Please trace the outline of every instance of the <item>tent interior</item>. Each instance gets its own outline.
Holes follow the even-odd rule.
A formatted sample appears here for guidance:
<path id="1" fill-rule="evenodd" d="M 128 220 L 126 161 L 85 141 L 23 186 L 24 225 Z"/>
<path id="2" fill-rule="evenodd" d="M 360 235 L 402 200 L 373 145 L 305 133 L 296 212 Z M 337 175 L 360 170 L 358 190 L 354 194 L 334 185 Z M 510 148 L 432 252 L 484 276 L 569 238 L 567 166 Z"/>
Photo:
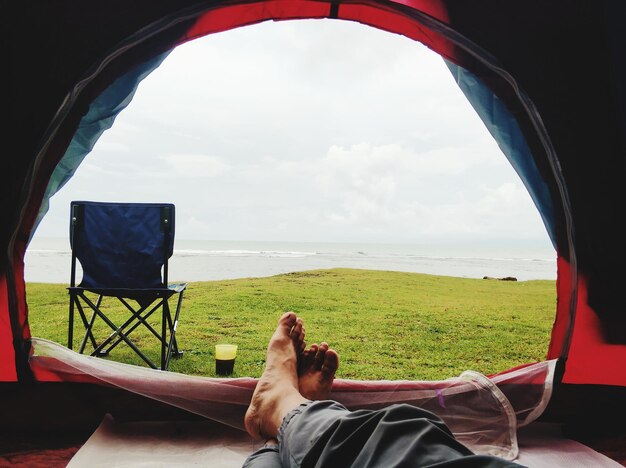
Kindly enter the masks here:
<path id="1" fill-rule="evenodd" d="M 460 440 L 474 450 L 524 462 L 524 448 L 551 438 L 545 433 L 525 434 L 524 430 L 542 424 L 556 424 L 561 433 L 609 456 L 587 462 L 612 467 L 610 458 L 626 466 L 626 319 L 620 274 L 626 256 L 621 219 L 626 142 L 626 34 L 621 26 L 626 17 L 626 5 L 617 0 L 564 2 L 476 0 L 350 1 L 269 0 L 256 2 L 229 0 L 214 2 L 153 0 L 94 2 L 67 0 L 53 3 L 16 3 L 3 5 L 1 47 L 9 61 L 6 73 L 10 119 L 5 126 L 7 155 L 2 162 L 0 199 L 6 219 L 0 229 L 0 388 L 4 402 L 0 459 L 15 464 L 64 466 L 95 431 L 103 439 L 124 435 L 124 424 L 170 421 L 186 422 L 196 435 L 221 431 L 217 446 L 239 445 L 241 452 L 228 462 L 236 465 L 255 445 L 241 432 L 243 416 L 257 380 L 253 379 L 211 379 L 160 372 L 82 356 L 52 342 L 30 336 L 23 257 L 30 238 L 47 209 L 50 197 L 67 181 L 118 113 L 129 103 L 140 81 L 176 46 L 199 37 L 263 21 L 326 18 L 354 21 L 419 41 L 443 57 L 459 85 L 523 181 L 539 211 L 557 253 L 557 301 L 553 331 L 545 362 L 531 363 L 490 376 L 469 372 L 445 381 L 336 381 L 332 396 L 350 408 L 374 408 L 396 402 L 409 402 L 438 412 Z M 571 457 L 581 457 L 576 447 L 565 447 L 559 463 L 572 465 Z M 536 456 L 545 460 L 559 446 L 555 441 Z"/>

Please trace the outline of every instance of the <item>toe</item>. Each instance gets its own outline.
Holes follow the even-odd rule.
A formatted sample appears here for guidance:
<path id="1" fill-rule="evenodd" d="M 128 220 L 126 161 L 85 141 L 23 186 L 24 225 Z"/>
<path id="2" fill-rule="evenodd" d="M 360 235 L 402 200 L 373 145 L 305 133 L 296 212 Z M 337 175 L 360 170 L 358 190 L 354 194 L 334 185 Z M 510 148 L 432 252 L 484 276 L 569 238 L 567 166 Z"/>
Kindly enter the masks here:
<path id="1" fill-rule="evenodd" d="M 294 312 L 290 311 L 287 312 L 286 312 L 280 317 L 279 321 L 279 325 L 287 327 L 288 326 L 290 330 L 297 322 L 297 316 Z"/>
<path id="2" fill-rule="evenodd" d="M 293 312 L 285 312 L 281 317 L 278 323 L 278 327 L 281 331 L 286 333 L 290 338 L 292 331 L 297 324 L 297 315 Z"/>
<path id="3" fill-rule="evenodd" d="M 291 327 L 290 333 L 291 337 L 295 339 L 298 339 L 299 335 L 302 334 L 303 328 L 303 324 L 301 319 L 300 318 L 296 318 L 295 324 Z"/>
<path id="4" fill-rule="evenodd" d="M 299 367 L 299 373 L 301 374 L 307 371 L 312 368 L 314 361 L 317 352 L 318 346 L 317 344 L 313 344 L 309 349 L 305 349 L 302 353 L 300 358 Z"/>
<path id="5" fill-rule="evenodd" d="M 321 370 L 326 378 L 330 378 L 334 377 L 339 365 L 339 357 L 336 351 L 332 349 L 328 349 L 325 354 L 323 364 Z"/>
<path id="6" fill-rule="evenodd" d="M 316 356 L 318 348 L 318 345 L 314 343 L 307 351 L 306 349 L 306 359 L 304 360 L 304 364 L 306 368 L 308 368 L 312 366 Z"/>
<path id="7" fill-rule="evenodd" d="M 306 348 L 306 344 L 304 340 L 305 335 L 301 318 L 297 318 L 295 323 L 290 332 L 290 337 L 292 341 L 297 354 L 301 354 Z"/>
<path id="8" fill-rule="evenodd" d="M 324 361 L 325 355 L 328 349 L 328 344 L 324 342 L 322 342 L 319 347 L 316 354 L 314 359 L 313 368 L 316 370 L 320 370 L 322 366 Z"/>

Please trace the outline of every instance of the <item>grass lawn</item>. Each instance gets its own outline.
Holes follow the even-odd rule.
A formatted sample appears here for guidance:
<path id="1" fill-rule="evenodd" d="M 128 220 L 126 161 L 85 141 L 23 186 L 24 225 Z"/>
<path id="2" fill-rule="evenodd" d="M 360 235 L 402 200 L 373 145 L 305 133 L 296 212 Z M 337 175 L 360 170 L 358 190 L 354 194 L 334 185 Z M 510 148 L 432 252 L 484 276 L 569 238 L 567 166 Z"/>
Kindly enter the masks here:
<path id="1" fill-rule="evenodd" d="M 259 376 L 263 369 L 265 348 L 278 319 L 284 311 L 293 310 L 304 319 L 308 343 L 327 341 L 340 353 L 341 363 L 338 377 L 357 379 L 445 379 L 470 369 L 489 374 L 521 364 L 545 359 L 556 306 L 555 282 L 546 280 L 517 282 L 459 278 L 410 273 L 346 269 L 331 269 L 285 274 L 272 277 L 190 283 L 185 294 L 177 335 L 179 346 L 184 352 L 182 359 L 172 361 L 169 370 L 198 375 L 214 376 L 214 344 L 233 343 L 239 346 L 234 376 Z M 67 345 L 68 296 L 65 285 L 29 283 L 26 288 L 32 335 Z M 132 336 L 141 349 L 157 362 L 159 354 L 158 342 L 150 333 L 137 330 Z M 111 352 L 111 359 L 143 365 L 142 361 L 123 344 Z M 82 325 L 75 325 L 75 348 L 80 341 Z M 102 337 L 108 336 L 108 329 L 104 326 L 99 329 Z M 114 321 L 119 324 L 126 315 L 122 312 Z M 105 299 L 105 304 L 114 305 L 115 299 Z"/>

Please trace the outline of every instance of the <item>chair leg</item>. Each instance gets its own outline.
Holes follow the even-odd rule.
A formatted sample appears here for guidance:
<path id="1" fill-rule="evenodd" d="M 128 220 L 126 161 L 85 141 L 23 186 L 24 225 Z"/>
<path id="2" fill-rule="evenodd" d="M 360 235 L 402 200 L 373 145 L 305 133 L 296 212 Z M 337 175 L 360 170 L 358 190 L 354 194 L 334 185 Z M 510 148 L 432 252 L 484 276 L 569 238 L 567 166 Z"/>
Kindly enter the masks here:
<path id="1" fill-rule="evenodd" d="M 92 342 L 94 349 L 97 347 L 95 338 L 93 334 L 93 324 L 95 321 L 97 315 L 95 311 L 93 311 L 92 320 L 90 327 L 91 332 L 90 333 Z M 103 295 L 99 295 L 98 299 L 96 303 L 96 307 L 99 311 L 100 310 L 101 302 L 102 304 Z M 99 357 L 103 357 L 108 356 L 108 352 L 109 351 L 105 350 L 104 351 L 100 351 L 97 355 Z"/>
<path id="2" fill-rule="evenodd" d="M 161 332 L 161 370 L 167 370 L 167 364 L 168 366 L 167 357 L 166 342 L 167 324 L 169 316 L 169 304 L 167 299 L 164 299 L 162 309 Z"/>
<path id="3" fill-rule="evenodd" d="M 157 339 L 161 339 L 158 333 L 146 321 L 162 304 L 158 303 L 151 308 L 145 315 L 142 315 L 149 306 L 145 306 L 136 311 L 122 298 L 118 298 L 133 315 L 128 319 L 119 327 L 120 333 L 124 332 L 124 335 L 128 337 L 133 331 L 143 324 Z M 116 340 L 111 344 L 108 347 L 105 352 L 108 353 L 120 343 L 123 340 L 118 336 Z M 113 337 L 109 337 L 103 344 L 105 346 L 111 341 Z M 133 326 L 126 331 L 123 331 L 134 321 L 136 321 Z"/>
<path id="4" fill-rule="evenodd" d="M 114 348 L 123 341 L 140 357 L 151 367 L 156 369 L 167 370 L 172 357 L 179 358 L 183 354 L 178 348 L 176 337 L 176 331 L 184 292 L 180 291 L 174 316 L 172 316 L 168 298 L 162 297 L 155 303 L 145 305 L 136 310 L 123 298 L 116 296 L 133 315 L 120 326 L 115 325 L 100 309 L 103 297 L 99 295 L 95 304 L 82 292 L 70 293 L 70 305 L 68 337 L 68 347 L 73 346 L 73 334 L 74 318 L 77 310 L 86 330 L 78 352 L 83 353 L 89 339 L 95 350 L 90 355 L 99 357 L 106 356 Z M 160 366 L 158 367 L 129 339 L 129 335 L 140 325 L 144 325 L 161 342 L 160 359 Z M 93 331 L 93 327 L 98 316 L 114 331 L 98 346 Z M 162 309 L 161 326 L 160 335 L 147 320 L 160 306 Z M 87 318 L 86 310 L 83 306 L 83 301 L 93 312 L 91 316 Z"/>
<path id="5" fill-rule="evenodd" d="M 165 355 L 165 364 L 162 366 L 163 370 L 167 370 L 172 357 L 177 359 L 183 356 L 183 352 L 179 350 L 176 338 L 176 332 L 182 301 L 183 293 L 181 290 L 177 303 L 175 315 L 173 321 L 172 318 L 168 302 L 166 306 L 166 312 L 164 309 L 164 317 L 167 322 L 167 327 L 169 330 L 169 341 L 167 344 L 167 349 Z"/>
<path id="6" fill-rule="evenodd" d="M 115 338 L 119 337 L 140 357 L 151 367 L 156 369 L 157 367 L 123 332 L 104 314 L 98 309 L 95 306 L 86 296 L 82 295 L 83 299 L 114 332 L 101 344 L 95 349 L 92 355 L 96 355 Z"/>
<path id="7" fill-rule="evenodd" d="M 76 298 L 75 294 L 70 291 L 69 317 L 68 332 L 68 347 L 71 351 L 73 347 L 73 336 L 74 314 L 74 302 Z"/>
<path id="8" fill-rule="evenodd" d="M 178 320 L 181 308 L 184 290 L 179 293 L 179 297 L 177 303 L 176 311 L 174 319 L 173 328 L 174 332 L 172 336 L 173 346 L 173 358 L 179 358 L 183 356 L 183 352 L 178 349 L 177 341 L 175 335 L 177 328 Z"/>
<path id="9" fill-rule="evenodd" d="M 82 322 L 85 329 L 85 334 L 82 341 L 78 352 L 83 354 L 87 339 L 90 339 L 93 347 L 96 348 L 97 344 L 91 328 L 93 325 L 94 317 L 88 321 L 84 310 L 80 301 L 80 298 L 85 296 L 76 296 L 76 308 L 77 308 Z"/>

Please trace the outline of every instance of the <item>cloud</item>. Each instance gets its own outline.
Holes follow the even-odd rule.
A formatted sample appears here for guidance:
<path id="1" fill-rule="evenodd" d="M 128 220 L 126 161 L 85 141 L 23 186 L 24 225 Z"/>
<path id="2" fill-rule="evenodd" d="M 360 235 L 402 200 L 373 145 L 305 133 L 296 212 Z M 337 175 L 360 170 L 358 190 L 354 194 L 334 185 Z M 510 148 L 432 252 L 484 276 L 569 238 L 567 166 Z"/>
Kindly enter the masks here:
<path id="1" fill-rule="evenodd" d="M 398 201 L 399 187 L 404 187 L 401 192 L 416 195 L 425 192 L 410 186 L 424 184 L 434 189 L 432 182 L 435 178 L 444 182 L 454 176 L 461 177 L 472 168 L 501 163 L 488 156 L 469 156 L 466 149 L 447 147 L 429 151 L 421 152 L 395 144 L 376 146 L 365 143 L 360 143 L 348 147 L 332 146 L 324 158 L 316 165 L 307 164 L 306 167 L 313 170 L 322 193 L 329 195 L 342 193 L 347 194 L 349 198 L 363 198 L 368 200 L 354 200 L 352 204 L 364 206 L 390 206 Z M 282 169 L 296 167 L 296 163 L 282 164 Z"/>
<path id="2" fill-rule="evenodd" d="M 194 178 L 212 178 L 217 177 L 229 171 L 232 168 L 218 157 L 198 154 L 173 154 L 171 155 L 161 156 L 161 159 L 166 162 L 175 173 L 180 176 Z"/>
<path id="3" fill-rule="evenodd" d="M 538 215 L 523 186 L 456 85 L 440 57 L 411 40 L 357 24 L 333 21 L 301 21 L 260 24 L 206 37 L 178 47 L 140 86 L 132 103 L 118 116 L 112 129 L 106 132 L 51 210 L 63 230 L 55 235 L 42 224 L 42 232 L 53 236 L 66 234 L 68 200 L 74 198 L 172 201 L 177 205 L 177 237 L 190 238 L 378 241 L 385 242 L 509 235 L 514 238 L 534 233 L 546 237 Z"/>
<path id="4" fill-rule="evenodd" d="M 120 152 L 129 153 L 130 149 L 127 144 L 120 141 L 111 141 L 107 139 L 101 139 L 103 140 L 98 142 L 99 150 L 106 152 Z"/>
<path id="5" fill-rule="evenodd" d="M 88 155 L 85 161 L 80 167 L 81 172 L 86 178 L 105 179 L 129 178 L 138 172 L 138 166 L 134 163 L 117 163 L 109 161 L 90 160 Z"/>
<path id="6" fill-rule="evenodd" d="M 295 181 L 301 194 L 307 191 L 318 199 L 308 211 L 308 216 L 297 214 L 301 222 L 329 232 L 347 232 L 391 238 L 405 238 L 449 236 L 492 237 L 496 235 L 526 236 L 530 233 L 540 237 L 543 230 L 528 194 L 502 155 L 479 149 L 446 147 L 421 153 L 398 144 L 376 145 L 361 143 L 345 147 L 334 145 L 329 148 L 325 156 L 317 160 L 284 160 L 268 158 L 255 168 L 255 173 L 267 177 Z M 473 173 L 489 173 L 503 171 L 492 181 L 483 177 L 476 180 Z M 520 233 L 520 228 L 526 223 L 525 232 Z M 276 184 L 286 186 L 286 182 Z"/>

